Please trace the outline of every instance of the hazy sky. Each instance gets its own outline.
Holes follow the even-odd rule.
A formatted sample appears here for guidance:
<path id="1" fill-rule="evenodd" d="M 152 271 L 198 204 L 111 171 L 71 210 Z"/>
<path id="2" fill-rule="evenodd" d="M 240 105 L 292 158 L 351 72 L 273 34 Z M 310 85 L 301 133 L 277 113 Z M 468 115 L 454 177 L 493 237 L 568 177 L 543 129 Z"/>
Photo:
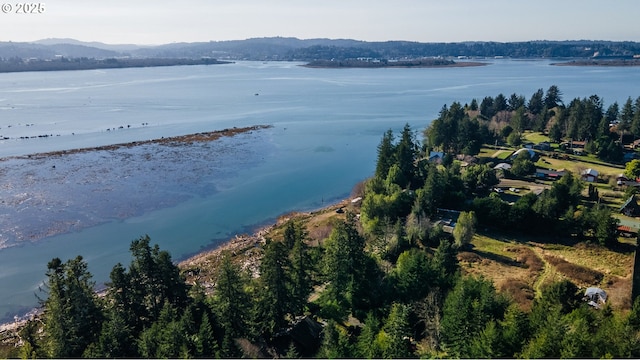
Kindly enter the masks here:
<path id="1" fill-rule="evenodd" d="M 17 14 L 16 2 L 0 0 L 3 10 L 0 14 L 0 41 L 31 41 L 46 38 L 74 38 L 79 40 L 112 43 L 159 44 L 163 43 L 245 39 L 252 37 L 285 36 L 303 38 L 348 38 L 371 41 L 405 40 L 428 42 L 559 40 L 575 39 L 640 41 L 640 0 L 372 0 L 366 1 L 344 0 L 109 0 L 43 0 L 45 11 L 40 14 Z"/>

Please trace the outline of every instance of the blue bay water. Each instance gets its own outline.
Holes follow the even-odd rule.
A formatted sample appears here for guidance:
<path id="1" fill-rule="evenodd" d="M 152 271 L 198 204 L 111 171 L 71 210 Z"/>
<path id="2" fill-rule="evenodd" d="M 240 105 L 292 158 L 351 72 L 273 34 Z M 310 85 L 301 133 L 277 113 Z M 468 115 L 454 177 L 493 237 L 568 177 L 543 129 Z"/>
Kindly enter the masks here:
<path id="1" fill-rule="evenodd" d="M 8 318 L 33 306 L 49 260 L 54 257 L 66 259 L 82 254 L 98 284 L 106 281 L 113 264 L 130 262 L 128 248 L 131 240 L 146 234 L 178 260 L 290 211 L 313 209 L 347 196 L 354 185 L 374 172 L 376 148 L 384 131 L 390 128 L 398 132 L 408 122 L 415 130 L 423 130 L 444 105 L 456 101 L 464 103 L 490 95 L 518 93 L 528 98 L 538 89 L 558 85 L 565 101 L 598 93 L 607 105 L 640 96 L 640 68 L 551 67 L 548 61 L 495 60 L 482 67 L 432 69 L 307 69 L 296 63 L 270 63 L 244 62 L 228 65 L 7 74 L 0 74 L 0 139 L 0 157 L 4 157 L 136 141 L 228 128 L 266 124 L 274 127 L 220 141 L 219 147 L 237 150 L 223 150 L 213 145 L 211 160 L 194 161 L 197 152 L 171 153 L 168 160 L 160 156 L 145 166 L 127 165 L 136 171 L 147 173 L 147 177 L 127 173 L 110 157 L 103 176 L 105 183 L 125 186 L 132 175 L 143 194 L 148 187 L 159 188 L 156 200 L 134 199 L 143 204 L 120 216 L 111 216 L 105 199 L 127 205 L 127 190 L 114 191 L 94 205 L 89 196 L 73 204 L 75 175 L 94 171 L 77 165 L 90 161 L 98 170 L 98 160 L 80 157 L 69 159 L 67 178 L 58 178 L 56 186 L 45 190 L 52 162 L 21 173 L 22 162 L 12 168 L 13 160 L 0 162 L 5 186 L 25 186 L 22 178 L 36 176 L 36 184 L 24 191 L 21 212 L 5 212 L 0 234 L 16 227 L 11 224 L 31 225 L 32 219 L 20 214 L 38 214 L 39 225 L 48 219 L 47 214 L 65 210 L 65 199 L 70 201 L 68 217 L 91 218 L 90 226 L 71 226 L 68 231 L 32 241 L 15 239 L 13 246 L 0 249 L 0 318 Z M 180 171 L 158 170 L 165 161 L 176 161 L 197 179 L 185 181 L 179 177 Z M 51 208 L 28 206 L 32 196 Z M 56 170 L 64 170 L 58 159 Z M 157 185 L 171 179 L 165 187 Z"/>

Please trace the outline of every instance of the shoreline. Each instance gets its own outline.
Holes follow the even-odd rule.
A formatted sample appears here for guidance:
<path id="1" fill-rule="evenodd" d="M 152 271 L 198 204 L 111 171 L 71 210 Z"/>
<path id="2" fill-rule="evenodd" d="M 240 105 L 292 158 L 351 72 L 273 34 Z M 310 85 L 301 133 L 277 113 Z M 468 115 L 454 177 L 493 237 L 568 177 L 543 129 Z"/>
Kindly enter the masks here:
<path id="1" fill-rule="evenodd" d="M 440 61 L 424 61 L 420 60 L 412 61 L 384 62 L 350 61 L 337 61 L 323 60 L 321 61 L 313 61 L 300 66 L 308 68 L 323 69 L 337 69 L 362 68 L 366 69 L 389 68 L 453 68 L 470 67 L 487 66 L 491 64 L 487 62 L 475 62 L 467 61 L 457 62 L 444 60 Z"/>
<path id="2" fill-rule="evenodd" d="M 172 58 L 142 58 L 122 59 L 110 58 L 102 60 L 74 58 L 70 60 L 60 61 L 35 60 L 13 64 L 15 63 L 0 62 L 0 73 L 42 72 L 57 71 L 103 70 L 108 69 L 143 68 L 154 67 L 181 66 L 206 65 L 221 65 L 235 63 L 231 61 L 226 61 L 208 58 L 194 59 Z"/>
<path id="3" fill-rule="evenodd" d="M 348 206 L 351 202 L 351 195 L 328 205 L 310 211 L 294 211 L 283 214 L 275 219 L 266 221 L 260 225 L 256 225 L 251 233 L 236 234 L 211 248 L 205 248 L 190 255 L 183 259 L 173 261 L 185 275 L 188 284 L 193 285 L 197 282 L 209 295 L 214 286 L 213 282 L 200 278 L 200 271 L 194 271 L 195 268 L 202 268 L 202 265 L 209 266 L 215 270 L 215 265 L 221 260 L 224 253 L 228 252 L 232 254 L 232 261 L 239 263 L 243 271 L 249 271 L 254 277 L 258 275 L 261 258 L 260 251 L 270 233 L 291 219 L 306 216 L 311 217 L 318 214 L 329 212 L 333 213 L 336 209 Z M 41 314 L 41 307 L 35 307 L 22 314 L 14 316 L 14 321 L 0 322 L 0 334 L 6 337 L 8 333 L 14 332 L 29 321 Z M 103 296 L 106 288 L 98 286 L 93 290 L 99 296 Z"/>
<path id="4" fill-rule="evenodd" d="M 347 196 L 327 205 L 309 211 L 294 211 L 283 214 L 272 221 L 268 221 L 256 227 L 251 234 L 237 234 L 212 248 L 202 250 L 184 259 L 177 261 L 178 266 L 185 275 L 187 282 L 192 285 L 199 284 L 208 294 L 213 288 L 214 283 L 211 277 L 215 272 L 217 266 L 226 252 L 232 255 L 231 261 L 241 266 L 242 271 L 247 271 L 254 277 L 258 277 L 262 254 L 261 250 L 267 238 L 275 239 L 278 235 L 274 233 L 290 219 L 311 218 L 325 214 L 335 215 L 337 210 L 351 205 L 353 196 Z M 309 235 L 308 242 L 315 243 L 316 239 Z"/>
<path id="5" fill-rule="evenodd" d="M 640 59 L 615 59 L 609 60 L 596 59 L 592 60 L 575 60 L 563 62 L 550 63 L 551 66 L 577 66 L 588 67 L 592 66 L 605 67 L 633 67 L 640 66 Z"/>

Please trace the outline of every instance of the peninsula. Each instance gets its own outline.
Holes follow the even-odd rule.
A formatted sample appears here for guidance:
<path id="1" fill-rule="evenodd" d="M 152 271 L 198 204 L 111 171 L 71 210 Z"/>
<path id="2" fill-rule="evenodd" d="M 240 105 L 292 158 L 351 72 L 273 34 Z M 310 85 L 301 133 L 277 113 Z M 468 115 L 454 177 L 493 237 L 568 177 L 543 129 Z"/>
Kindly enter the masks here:
<path id="1" fill-rule="evenodd" d="M 640 66 L 640 58 L 636 58 L 628 59 L 625 58 L 621 59 L 596 59 L 578 60 L 574 60 L 566 62 L 557 63 L 553 63 L 550 65 L 563 66 L 605 66 L 609 67 L 613 66 L 618 67 L 623 67 Z"/>
<path id="2" fill-rule="evenodd" d="M 459 67 L 482 66 L 487 65 L 487 63 L 481 62 L 453 62 L 455 61 L 439 58 L 428 58 L 426 59 L 400 60 L 396 61 L 386 60 L 354 59 L 350 60 L 318 60 L 312 61 L 303 66 L 313 68 L 401 68 L 426 68 Z"/>

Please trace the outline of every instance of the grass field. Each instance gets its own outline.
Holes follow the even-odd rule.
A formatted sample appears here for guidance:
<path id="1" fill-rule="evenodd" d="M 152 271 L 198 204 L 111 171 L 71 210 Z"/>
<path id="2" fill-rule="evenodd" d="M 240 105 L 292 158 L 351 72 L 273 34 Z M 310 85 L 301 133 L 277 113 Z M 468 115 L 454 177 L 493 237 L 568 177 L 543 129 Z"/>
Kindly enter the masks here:
<path id="1" fill-rule="evenodd" d="M 480 152 L 477 156 L 481 158 L 490 158 L 498 160 L 505 160 L 507 159 L 513 154 L 514 150 L 510 149 L 507 150 L 503 149 L 498 149 L 498 150 L 491 148 L 484 147 L 482 148 L 481 148 Z"/>
<path id="2" fill-rule="evenodd" d="M 537 132 L 525 132 L 523 135 L 523 139 L 527 142 L 532 142 L 536 144 L 542 142 L 549 142 L 550 140 L 548 136 Z"/>
<path id="3" fill-rule="evenodd" d="M 517 239 L 489 233 L 475 235 L 472 242 L 473 247 L 469 251 L 461 252 L 458 257 L 464 274 L 484 277 L 492 280 L 498 290 L 508 293 L 523 309 L 529 309 L 535 296 L 539 294 L 542 288 L 549 283 L 563 279 L 568 279 L 583 288 L 590 286 L 599 286 L 609 294 L 612 307 L 620 309 L 629 309 L 631 304 L 631 289 L 633 258 L 635 247 L 628 244 L 622 244 L 613 250 L 594 244 L 580 243 L 572 245 L 565 245 L 548 243 L 545 238 Z"/>
<path id="4" fill-rule="evenodd" d="M 598 171 L 602 175 L 615 176 L 623 172 L 623 169 L 604 163 L 599 163 L 597 164 L 584 162 L 577 160 L 571 160 L 555 159 L 548 157 L 542 157 L 536 164 L 536 166 L 555 169 L 565 169 L 579 175 L 581 171 L 591 168 Z"/>

